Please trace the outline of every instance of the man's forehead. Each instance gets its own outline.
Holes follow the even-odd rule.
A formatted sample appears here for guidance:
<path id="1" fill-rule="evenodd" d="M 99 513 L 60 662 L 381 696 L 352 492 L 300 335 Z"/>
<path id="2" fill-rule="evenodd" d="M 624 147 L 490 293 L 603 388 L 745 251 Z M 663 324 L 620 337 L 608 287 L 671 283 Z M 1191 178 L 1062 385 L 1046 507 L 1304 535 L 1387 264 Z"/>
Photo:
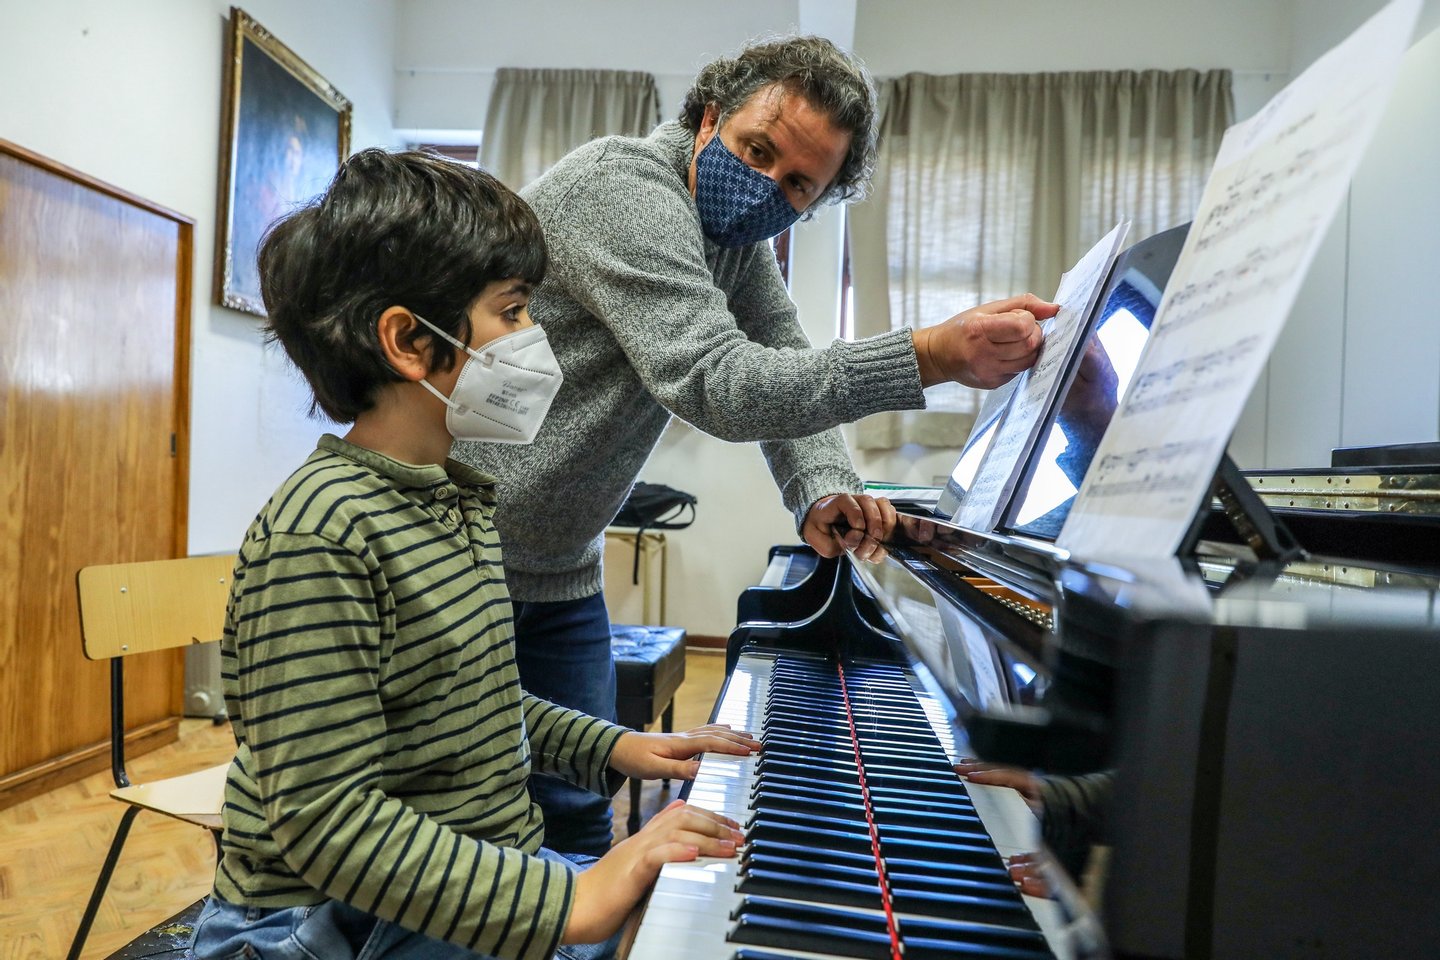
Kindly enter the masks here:
<path id="1" fill-rule="evenodd" d="M 752 118 L 764 124 L 772 124 L 780 118 L 788 102 L 793 99 L 793 94 L 781 83 L 777 82 L 757 90 L 736 112 L 746 112 Z"/>

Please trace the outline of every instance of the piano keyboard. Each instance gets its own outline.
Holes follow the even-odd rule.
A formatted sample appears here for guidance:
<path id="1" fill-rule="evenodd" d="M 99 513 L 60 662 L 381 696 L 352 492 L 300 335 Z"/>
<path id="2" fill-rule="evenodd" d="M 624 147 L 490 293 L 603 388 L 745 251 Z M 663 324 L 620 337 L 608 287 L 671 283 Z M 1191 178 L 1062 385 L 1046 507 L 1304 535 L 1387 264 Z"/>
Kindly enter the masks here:
<path id="1" fill-rule="evenodd" d="M 797 585 L 815 568 L 817 562 L 815 554 L 783 552 L 777 552 L 771 559 L 764 574 L 757 585 L 761 587 L 771 587 L 788 588 Z"/>
<path id="2" fill-rule="evenodd" d="M 955 748 L 934 704 L 900 665 L 868 662 L 837 663 L 814 655 L 785 652 L 742 653 L 717 711 L 716 722 L 764 733 L 765 751 L 750 758 L 706 755 L 689 793 L 689 802 L 726 814 L 746 825 L 747 843 L 736 860 L 709 859 L 668 864 L 660 874 L 629 955 L 630 960 L 778 960 L 805 958 L 1064 958 L 1062 923 L 1051 902 L 1021 895 L 1010 881 L 1002 856 L 1035 850 L 1036 820 L 1013 790 L 961 783 L 949 766 Z"/>

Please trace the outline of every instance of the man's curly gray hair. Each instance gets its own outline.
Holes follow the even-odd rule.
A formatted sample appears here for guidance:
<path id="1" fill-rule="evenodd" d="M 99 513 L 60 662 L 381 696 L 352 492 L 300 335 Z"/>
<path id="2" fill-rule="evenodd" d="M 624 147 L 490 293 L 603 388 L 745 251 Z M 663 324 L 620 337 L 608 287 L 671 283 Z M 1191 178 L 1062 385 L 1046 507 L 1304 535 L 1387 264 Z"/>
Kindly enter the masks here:
<path id="1" fill-rule="evenodd" d="M 750 100 L 756 93 L 778 83 L 789 94 L 801 94 L 810 105 L 828 117 L 836 127 L 851 134 L 850 147 L 836 177 L 814 205 L 864 199 L 876 159 L 877 97 L 874 82 L 861 62 L 824 37 L 798 36 L 763 42 L 746 47 L 737 56 L 718 59 L 703 67 L 684 99 L 679 119 L 688 130 L 698 133 L 706 106 L 715 103 L 721 123 Z"/>

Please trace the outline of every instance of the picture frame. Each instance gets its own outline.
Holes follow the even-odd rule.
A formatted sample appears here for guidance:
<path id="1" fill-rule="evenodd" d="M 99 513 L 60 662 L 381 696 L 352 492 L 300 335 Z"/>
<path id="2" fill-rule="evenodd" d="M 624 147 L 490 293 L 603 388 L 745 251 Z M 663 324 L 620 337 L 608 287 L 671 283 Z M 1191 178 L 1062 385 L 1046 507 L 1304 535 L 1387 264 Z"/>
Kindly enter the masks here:
<path id="1" fill-rule="evenodd" d="M 259 242 L 272 222 L 323 192 L 349 151 L 352 103 L 272 33 L 238 7 L 231 7 L 224 83 L 214 286 L 217 304 L 265 317 L 256 258 Z"/>

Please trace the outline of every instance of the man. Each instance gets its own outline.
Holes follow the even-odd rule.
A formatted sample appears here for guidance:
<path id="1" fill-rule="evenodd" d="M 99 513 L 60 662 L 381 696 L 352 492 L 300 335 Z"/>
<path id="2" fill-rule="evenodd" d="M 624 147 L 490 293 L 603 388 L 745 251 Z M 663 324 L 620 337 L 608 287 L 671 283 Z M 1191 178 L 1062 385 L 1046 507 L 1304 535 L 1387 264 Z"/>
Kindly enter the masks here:
<path id="1" fill-rule="evenodd" d="M 536 695 L 599 717 L 614 718 L 614 676 L 600 565 L 604 533 L 672 415 L 726 441 L 759 441 L 777 485 L 805 540 L 827 557 L 842 549 L 831 531 L 842 522 L 853 531 L 882 535 L 895 523 L 890 504 L 863 495 L 836 425 L 884 410 L 923 408 L 923 387 L 949 380 L 993 388 L 1033 363 L 1041 340 L 1038 322 L 1058 309 L 1029 295 L 975 308 L 934 327 L 812 349 L 799 324 L 767 241 L 820 204 L 861 196 L 875 161 L 875 88 L 860 64 L 825 39 L 802 37 L 757 45 L 704 67 L 686 97 L 680 121 L 663 124 L 645 139 L 609 137 L 579 147 L 522 192 L 543 224 L 552 268 L 530 302 L 531 314 L 548 335 L 566 378 L 543 428 L 530 446 L 458 443 L 453 454 L 500 479 L 498 519 L 516 615 L 517 654 L 524 688 Z M 536 796 L 546 815 L 548 843 L 557 851 L 602 854 L 610 841 L 608 802 L 537 777 Z"/>

